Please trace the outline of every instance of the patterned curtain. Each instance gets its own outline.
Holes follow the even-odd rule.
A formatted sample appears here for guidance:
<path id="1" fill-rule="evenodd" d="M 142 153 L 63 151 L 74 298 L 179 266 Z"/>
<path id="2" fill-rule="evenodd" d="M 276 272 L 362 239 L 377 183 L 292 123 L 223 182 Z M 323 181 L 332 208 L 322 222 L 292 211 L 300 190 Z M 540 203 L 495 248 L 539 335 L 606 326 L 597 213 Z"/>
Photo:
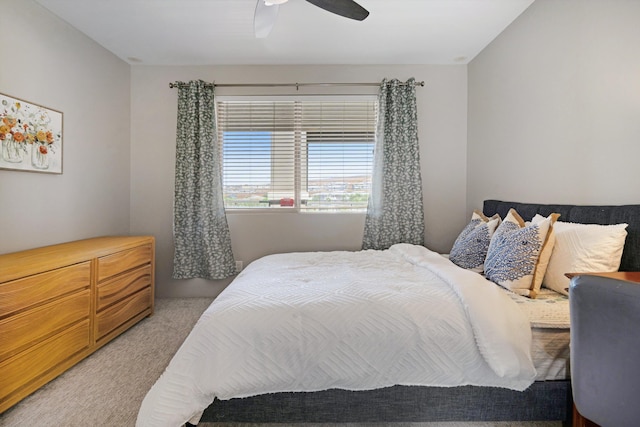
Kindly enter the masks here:
<path id="1" fill-rule="evenodd" d="M 415 79 L 411 78 L 404 84 L 395 79 L 382 81 L 379 94 L 379 111 L 374 158 L 372 190 L 368 203 L 362 249 L 386 249 L 397 243 L 424 244 L 424 222 L 422 188 L 417 127 L 417 112 L 415 90 Z"/>
<path id="2" fill-rule="evenodd" d="M 192 81 L 188 83 L 177 82 L 178 94 L 174 208 L 174 241 L 175 245 L 173 279 L 199 278 L 210 279 L 222 279 L 235 274 L 235 263 L 231 245 L 230 235 L 223 202 L 221 160 L 219 154 L 216 129 L 213 85 L 200 81 Z"/>

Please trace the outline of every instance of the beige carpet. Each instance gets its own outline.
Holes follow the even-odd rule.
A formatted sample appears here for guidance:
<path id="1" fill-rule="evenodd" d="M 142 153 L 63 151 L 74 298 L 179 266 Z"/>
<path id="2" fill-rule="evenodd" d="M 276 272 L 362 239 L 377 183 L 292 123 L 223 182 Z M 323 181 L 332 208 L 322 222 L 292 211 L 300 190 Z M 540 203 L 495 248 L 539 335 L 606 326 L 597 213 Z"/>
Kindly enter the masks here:
<path id="1" fill-rule="evenodd" d="M 156 312 L 153 317 L 145 319 L 118 338 L 101 349 L 0 416 L 0 426 L 7 427 L 29 426 L 64 427 L 134 427 L 138 409 L 146 393 L 160 375 L 201 314 L 210 303 L 212 299 L 202 298 L 156 300 Z M 497 423 L 393 423 L 341 424 L 340 427 L 532 427 L 556 427 L 562 424 L 558 422 L 519 423 L 511 422 Z M 201 427 L 254 427 L 258 424 L 200 423 Z M 305 427 L 325 427 L 331 424 L 306 424 Z"/>

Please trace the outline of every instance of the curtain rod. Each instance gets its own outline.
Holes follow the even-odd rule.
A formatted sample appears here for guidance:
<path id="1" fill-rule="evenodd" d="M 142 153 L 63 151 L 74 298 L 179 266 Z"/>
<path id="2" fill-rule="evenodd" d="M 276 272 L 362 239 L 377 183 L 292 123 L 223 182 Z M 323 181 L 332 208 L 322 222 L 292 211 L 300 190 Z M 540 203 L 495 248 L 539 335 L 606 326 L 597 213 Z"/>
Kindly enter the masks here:
<path id="1" fill-rule="evenodd" d="M 263 84 L 259 83 L 220 84 L 214 83 L 207 83 L 208 85 L 216 87 L 295 87 L 298 91 L 300 87 L 311 86 L 379 86 L 381 83 L 273 83 L 271 84 L 267 83 Z M 186 83 L 176 82 L 174 83 L 169 83 L 169 87 L 172 88 L 180 87 L 186 85 Z M 425 85 L 424 81 L 414 82 L 414 86 L 418 86 L 422 87 Z M 405 85 L 408 83 L 400 83 L 400 85 Z"/>

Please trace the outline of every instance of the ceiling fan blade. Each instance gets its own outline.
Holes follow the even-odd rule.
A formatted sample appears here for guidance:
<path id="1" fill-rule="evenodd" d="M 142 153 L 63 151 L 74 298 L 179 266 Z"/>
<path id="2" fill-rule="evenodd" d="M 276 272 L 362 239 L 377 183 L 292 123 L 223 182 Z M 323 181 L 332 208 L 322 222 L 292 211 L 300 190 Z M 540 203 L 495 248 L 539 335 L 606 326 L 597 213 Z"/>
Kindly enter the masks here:
<path id="1" fill-rule="evenodd" d="M 256 38 L 266 38 L 271 31 L 275 23 L 278 13 L 279 5 L 275 4 L 268 6 L 265 4 L 264 0 L 257 0 L 254 17 L 254 32 Z"/>
<path id="2" fill-rule="evenodd" d="M 360 21 L 364 20 L 369 14 L 369 12 L 353 0 L 305 0 L 316 6 L 335 14 L 348 18 Z"/>

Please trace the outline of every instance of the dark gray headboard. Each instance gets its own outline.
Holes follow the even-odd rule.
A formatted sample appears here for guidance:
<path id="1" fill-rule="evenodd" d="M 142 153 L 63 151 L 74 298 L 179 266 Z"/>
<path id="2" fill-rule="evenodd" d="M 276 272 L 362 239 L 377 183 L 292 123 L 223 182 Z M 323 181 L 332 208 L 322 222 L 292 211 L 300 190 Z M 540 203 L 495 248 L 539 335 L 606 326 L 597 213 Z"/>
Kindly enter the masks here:
<path id="1" fill-rule="evenodd" d="M 628 233 L 621 262 L 620 271 L 640 271 L 640 205 L 599 206 L 539 204 L 513 202 L 493 200 L 484 200 L 483 213 L 488 216 L 498 213 L 503 219 L 510 209 L 514 208 L 524 220 L 529 220 L 537 214 L 547 216 L 552 213 L 560 213 L 560 221 L 590 224 L 602 224 L 606 225 L 622 223 L 628 223 L 627 231 Z"/>

